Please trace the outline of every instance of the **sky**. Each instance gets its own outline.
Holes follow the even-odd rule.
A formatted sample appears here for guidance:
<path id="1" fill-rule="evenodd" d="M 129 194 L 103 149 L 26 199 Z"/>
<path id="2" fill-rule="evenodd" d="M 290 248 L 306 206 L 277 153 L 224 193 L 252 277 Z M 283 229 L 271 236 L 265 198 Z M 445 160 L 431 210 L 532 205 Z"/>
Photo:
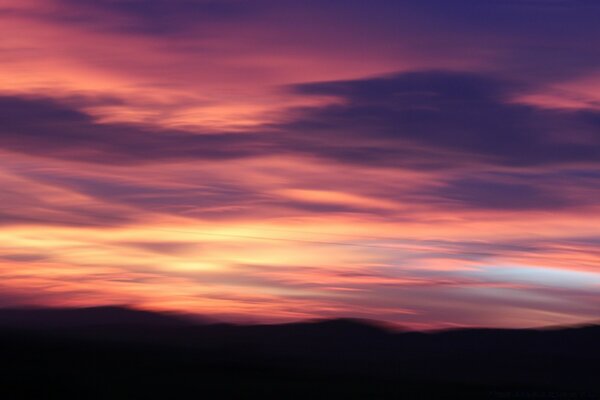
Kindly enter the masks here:
<path id="1" fill-rule="evenodd" d="M 0 307 L 128 305 L 150 310 L 180 312 L 240 323 L 275 323 L 318 318 L 350 317 L 375 319 L 415 329 L 481 326 L 496 327 L 531 327 L 596 321 L 600 315 L 600 47 L 600 3 L 589 0 L 0 0 Z"/>

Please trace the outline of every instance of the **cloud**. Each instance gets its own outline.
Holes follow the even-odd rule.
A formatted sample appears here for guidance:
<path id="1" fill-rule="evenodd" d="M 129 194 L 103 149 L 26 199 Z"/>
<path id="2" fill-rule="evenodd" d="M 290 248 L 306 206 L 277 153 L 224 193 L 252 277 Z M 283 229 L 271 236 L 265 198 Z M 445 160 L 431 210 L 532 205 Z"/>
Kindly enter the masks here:
<path id="1" fill-rule="evenodd" d="M 461 202 L 466 208 L 508 210 L 530 210 L 539 211 L 565 208 L 571 205 L 562 194 L 543 189 L 534 183 L 512 183 L 494 182 L 493 180 L 471 179 L 466 178 L 453 181 L 435 194 L 444 198 Z"/>
<path id="2" fill-rule="evenodd" d="M 0 225 L 59 225 L 84 227 L 127 224 L 139 219 L 139 213 L 135 210 L 106 203 L 42 181 L 36 180 L 19 173 L 10 170 L 9 166 L 20 161 L 14 157 L 3 154 L 4 165 L 0 170 L 0 180 L 2 187 L 0 198 L 2 205 L 0 212 Z"/>
<path id="3" fill-rule="evenodd" d="M 48 256 L 42 254 L 34 253 L 10 253 L 8 254 L 0 254 L 0 258 L 1 260 L 17 262 L 24 262 L 22 263 L 33 262 L 48 260 Z"/>
<path id="4" fill-rule="evenodd" d="M 598 176 L 594 166 L 588 165 L 587 169 L 572 169 L 554 166 L 546 170 L 532 167 L 519 170 L 509 171 L 479 171 L 463 172 L 439 181 L 435 184 L 416 190 L 425 199 L 431 203 L 443 206 L 475 210 L 491 210 L 513 212 L 534 212 L 586 210 L 593 213 L 599 204 L 597 200 L 598 192 Z"/>
<path id="5" fill-rule="evenodd" d="M 117 31 L 142 34 L 161 35 L 177 33 L 206 24 L 210 24 L 218 20 L 235 20 L 241 17 L 247 17 L 253 15 L 256 6 L 240 0 L 126 0 L 122 1 L 108 0 L 86 0 L 82 1 L 74 0 L 61 0 L 65 8 L 78 10 L 77 18 L 71 18 L 70 22 L 89 24 L 93 26 L 99 22 L 93 18 L 99 14 L 106 13 L 112 16 L 115 21 L 109 23 L 108 18 L 102 22 Z"/>
<path id="6" fill-rule="evenodd" d="M 441 72 L 417 72 L 378 78 L 298 85 L 295 90 L 307 96 L 318 95 L 338 96 L 342 101 L 338 104 L 297 110 L 291 114 L 289 123 L 262 127 L 260 133 L 186 132 L 163 130 L 124 124 L 102 124 L 83 113 L 47 99 L 26 99 L 15 97 L 0 98 L 1 114 L 0 146 L 13 151 L 90 162 L 133 163 L 175 160 L 222 160 L 261 155 L 294 153 L 326 158 L 349 163 L 424 169 L 483 164 L 503 166 L 534 166 L 538 165 L 596 163 L 600 160 L 600 114 L 589 110 L 568 112 L 537 109 L 531 106 L 507 103 L 504 98 L 510 86 L 488 77 L 472 74 Z"/>
<path id="7" fill-rule="evenodd" d="M 5 96 L 0 98 L 0 147 L 12 151 L 41 156 L 96 163 L 134 164 L 138 163 L 184 159 L 195 160 L 207 159 L 212 160 L 237 158 L 264 153 L 269 145 L 256 136 L 236 133 L 224 134 L 200 132 L 196 134 L 174 131 L 153 130 L 126 124 L 102 124 L 96 122 L 86 114 L 49 99 L 35 99 Z"/>
<path id="8" fill-rule="evenodd" d="M 531 106 L 510 103 L 506 100 L 511 90 L 517 90 L 518 86 L 479 74 L 443 72 L 414 72 L 378 78 L 299 85 L 295 89 L 306 95 L 324 95 L 339 96 L 340 103 L 306 111 L 285 127 L 301 136 L 306 148 L 320 155 L 343 161 L 376 165 L 421 168 L 445 168 L 457 166 L 482 164 L 514 167 L 589 163 L 596 164 L 600 158 L 600 113 L 589 111 L 562 112 L 538 109 Z"/>
<path id="9" fill-rule="evenodd" d="M 49 173 L 43 170 L 28 173 L 29 178 L 58 185 L 101 200 L 144 209 L 148 211 L 192 215 L 195 209 L 203 216 L 208 216 L 209 208 L 219 207 L 227 215 L 250 204 L 317 213 L 363 213 L 382 216 L 394 214 L 395 202 L 424 202 L 432 205 L 455 204 L 474 209 L 519 210 L 555 209 L 594 204 L 590 200 L 590 177 L 577 176 L 576 172 L 559 172 L 560 168 L 581 166 L 600 167 L 600 114 L 592 111 L 557 111 L 506 102 L 506 96 L 520 86 L 479 74 L 444 72 L 413 72 L 375 78 L 296 85 L 291 89 L 304 96 L 326 95 L 340 98 L 335 104 L 301 108 L 289 113 L 287 123 L 261 126 L 256 132 L 185 132 L 147 126 L 98 122 L 86 114 L 55 100 L 5 96 L 0 99 L 0 147 L 9 151 L 62 160 L 96 164 L 131 165 L 161 164 L 174 162 L 215 163 L 261 157 L 310 157 L 354 168 L 370 167 L 420 171 L 430 174 L 430 180 L 400 191 L 377 189 L 377 197 L 388 201 L 384 207 L 376 200 L 340 192 L 338 201 L 332 201 L 332 187 L 326 187 L 327 201 L 317 198 L 288 198 L 277 193 L 321 193 L 313 191 L 274 191 L 253 188 L 251 183 L 207 177 L 209 185 L 192 186 L 182 183 L 173 197 L 173 185 L 103 176 Z M 559 168 L 554 172 L 533 172 L 532 168 Z M 488 172 L 501 168 L 514 168 L 513 173 Z M 557 191 L 555 187 L 567 185 L 570 191 Z M 455 175 L 447 173 L 453 170 L 462 172 Z"/>
<path id="10" fill-rule="evenodd" d="M 3 244 L 0 269 L 4 286 L 46 303 L 93 304 L 123 301 L 154 308 L 174 308 L 263 320 L 358 314 L 429 325 L 480 324 L 518 326 L 583 320 L 598 313 L 593 288 L 574 287 L 588 277 L 571 271 L 597 272 L 600 198 L 600 114 L 595 104 L 600 60 L 597 50 L 599 7 L 591 1 L 443 0 L 404 1 L 182 0 L 21 0 L 0 5 L 0 30 L 5 40 L 0 87 L 1 223 Z M 513 266 L 508 276 L 493 271 Z"/>

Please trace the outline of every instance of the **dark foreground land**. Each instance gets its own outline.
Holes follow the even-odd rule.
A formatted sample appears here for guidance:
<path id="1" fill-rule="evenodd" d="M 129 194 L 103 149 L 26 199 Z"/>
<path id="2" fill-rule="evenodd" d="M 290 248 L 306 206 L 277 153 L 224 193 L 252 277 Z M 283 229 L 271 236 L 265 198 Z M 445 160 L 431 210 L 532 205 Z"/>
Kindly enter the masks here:
<path id="1" fill-rule="evenodd" d="M 537 330 L 499 330 L 483 329 L 455 330 L 430 333 L 410 332 L 392 332 L 365 321 L 337 320 L 270 326 L 242 326 L 223 324 L 196 324 L 175 317 L 114 307 L 87 309 L 39 310 L 0 310 L 0 349 L 2 357 L 0 380 L 0 399 L 307 399 L 600 399 L 600 326 Z"/>

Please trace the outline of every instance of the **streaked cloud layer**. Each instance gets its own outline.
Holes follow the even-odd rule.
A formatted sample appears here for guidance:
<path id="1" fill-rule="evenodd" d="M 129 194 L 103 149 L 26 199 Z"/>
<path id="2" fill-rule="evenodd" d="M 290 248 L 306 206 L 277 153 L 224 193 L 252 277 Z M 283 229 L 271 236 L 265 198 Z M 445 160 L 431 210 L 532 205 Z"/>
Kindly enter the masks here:
<path id="1" fill-rule="evenodd" d="M 319 317 L 348 316 L 380 319 L 418 328 L 476 325 L 518 327 L 583 322 L 596 318 L 600 310 L 600 145 L 600 58 L 594 49 L 598 48 L 600 7 L 587 0 L 403 1 L 141 0 L 5 0 L 0 3 L 0 170 L 0 305 L 91 305 L 116 303 L 201 314 L 229 320 L 274 322 Z"/>

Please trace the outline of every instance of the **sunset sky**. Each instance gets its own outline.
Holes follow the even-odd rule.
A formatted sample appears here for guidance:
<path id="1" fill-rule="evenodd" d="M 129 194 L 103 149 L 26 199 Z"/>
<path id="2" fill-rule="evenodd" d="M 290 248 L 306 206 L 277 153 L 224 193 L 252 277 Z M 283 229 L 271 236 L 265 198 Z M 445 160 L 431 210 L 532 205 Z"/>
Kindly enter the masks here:
<path id="1" fill-rule="evenodd" d="M 600 11 L 600 1 L 589 0 L 0 0 L 0 307 L 130 305 L 144 309 L 176 311 L 236 322 L 283 322 L 315 318 L 346 317 L 372 318 L 418 329 L 464 326 L 525 327 L 588 322 L 600 318 Z"/>

